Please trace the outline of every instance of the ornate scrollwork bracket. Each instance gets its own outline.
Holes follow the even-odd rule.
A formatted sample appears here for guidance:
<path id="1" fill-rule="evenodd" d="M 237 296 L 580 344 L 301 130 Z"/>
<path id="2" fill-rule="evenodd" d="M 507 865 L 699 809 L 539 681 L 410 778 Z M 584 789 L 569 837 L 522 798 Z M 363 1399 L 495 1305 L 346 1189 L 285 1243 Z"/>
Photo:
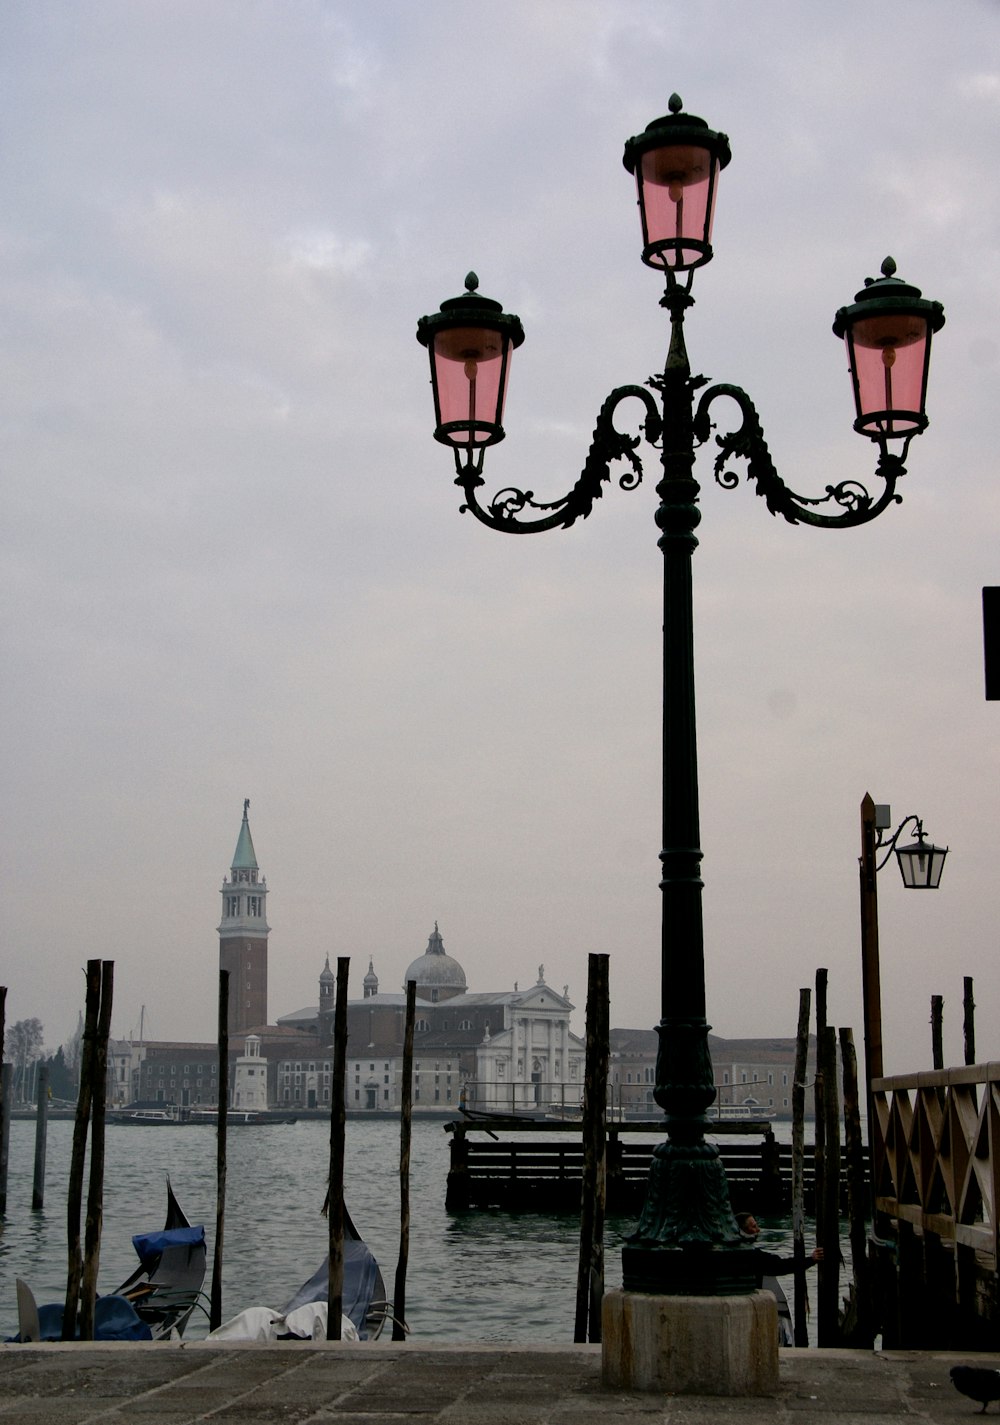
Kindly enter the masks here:
<path id="1" fill-rule="evenodd" d="M 642 481 L 643 469 L 637 449 L 642 438 L 654 446 L 662 432 L 662 419 L 655 398 L 644 387 L 630 385 L 614 389 L 603 403 L 594 430 L 591 446 L 579 480 L 565 496 L 552 502 L 536 502 L 533 492 L 510 488 L 502 489 L 484 506 L 476 494 L 482 486 L 482 449 L 476 459 L 467 451 L 463 464 L 462 454 L 456 449 L 457 484 L 463 489 L 467 500 L 461 511 L 471 511 L 482 523 L 500 532 L 529 533 L 560 527 L 569 528 L 577 519 L 589 517 L 595 501 L 603 496 L 603 484 L 611 481 L 611 462 L 625 460 L 630 467 L 618 479 L 619 488 L 628 491 L 636 489 Z M 614 418 L 619 403 L 630 398 L 641 400 L 646 412 L 641 435 L 630 435 L 616 429 Z M 525 511 L 537 513 L 537 518 L 521 519 Z"/>
<path id="2" fill-rule="evenodd" d="M 884 483 L 883 489 L 874 497 L 861 482 L 850 480 L 827 486 L 824 495 L 814 498 L 799 495 L 786 486 L 776 471 L 766 443 L 758 414 L 751 400 L 741 388 L 726 384 L 715 384 L 702 394 L 694 415 L 695 437 L 701 445 L 708 440 L 714 427 L 709 417 L 709 406 L 719 397 L 728 397 L 738 404 L 743 420 L 737 430 L 715 436 L 720 453 L 715 460 L 715 479 L 724 489 L 733 489 L 739 485 L 739 474 L 726 466 L 734 458 L 746 460 L 746 477 L 755 482 L 757 494 L 762 497 L 772 514 L 780 514 L 790 523 L 803 523 L 824 528 L 841 528 L 864 524 L 880 515 L 889 504 L 900 502 L 902 497 L 895 492 L 896 483 L 905 472 L 903 461 L 909 441 L 905 443 L 901 455 L 894 455 L 882 441 L 876 473 Z M 821 511 L 823 505 L 832 505 L 837 513 Z"/>

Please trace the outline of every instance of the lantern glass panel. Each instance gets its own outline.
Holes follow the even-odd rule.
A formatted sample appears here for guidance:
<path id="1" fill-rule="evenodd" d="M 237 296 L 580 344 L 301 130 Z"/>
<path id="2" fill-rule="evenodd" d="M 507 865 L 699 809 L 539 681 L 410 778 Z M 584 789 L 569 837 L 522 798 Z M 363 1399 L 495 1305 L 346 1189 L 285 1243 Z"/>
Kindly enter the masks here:
<path id="1" fill-rule="evenodd" d="M 509 344 L 504 334 L 488 328 L 468 326 L 447 328 L 434 336 L 433 347 L 437 389 L 439 425 L 454 427 L 444 432 L 446 440 L 457 445 L 481 445 L 491 443 L 502 420 L 505 389 L 501 390 L 509 364 L 509 351 L 505 362 L 505 347 Z"/>
<path id="2" fill-rule="evenodd" d="M 937 847 L 928 842 L 923 841 L 898 849 L 896 854 L 903 882 L 907 888 L 920 889 L 938 889 L 948 848 Z"/>
<path id="3" fill-rule="evenodd" d="M 706 261 L 706 246 L 710 243 L 716 186 L 714 179 L 717 161 L 709 149 L 693 145 L 671 145 L 649 150 L 642 154 L 637 174 L 643 206 L 647 249 L 654 248 L 645 258 L 650 265 L 684 270 Z"/>
<path id="4" fill-rule="evenodd" d="M 902 437 L 924 427 L 925 380 L 927 365 L 928 323 L 922 315 L 915 313 L 874 315 L 854 321 L 846 334 L 849 361 L 852 354 L 859 422 L 869 434 L 890 437 Z"/>

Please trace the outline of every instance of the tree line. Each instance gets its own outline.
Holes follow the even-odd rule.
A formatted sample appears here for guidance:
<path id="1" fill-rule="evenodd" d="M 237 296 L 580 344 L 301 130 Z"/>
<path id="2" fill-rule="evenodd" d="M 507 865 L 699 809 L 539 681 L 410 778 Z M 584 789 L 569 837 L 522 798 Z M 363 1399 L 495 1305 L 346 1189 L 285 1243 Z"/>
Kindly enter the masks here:
<path id="1" fill-rule="evenodd" d="M 75 1101 L 78 1091 L 82 1022 L 66 1043 L 49 1056 L 44 1054 L 44 1028 L 37 1016 L 6 1025 L 4 1036 L 4 1060 L 12 1065 L 11 1099 L 14 1105 L 28 1104 L 34 1100 L 38 1069 L 48 1068 L 51 1097 Z"/>

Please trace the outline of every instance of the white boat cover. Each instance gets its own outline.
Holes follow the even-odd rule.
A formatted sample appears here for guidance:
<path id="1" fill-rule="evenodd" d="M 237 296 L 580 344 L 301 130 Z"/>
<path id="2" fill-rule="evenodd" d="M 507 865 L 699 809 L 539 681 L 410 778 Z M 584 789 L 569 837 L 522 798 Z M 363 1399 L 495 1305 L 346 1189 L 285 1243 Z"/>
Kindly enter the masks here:
<path id="1" fill-rule="evenodd" d="M 248 1308 L 209 1333 L 208 1339 L 265 1342 L 276 1341 L 290 1337 L 307 1340 L 326 1340 L 327 1324 L 327 1303 L 313 1301 L 285 1314 L 264 1306 Z M 341 1322 L 341 1338 L 345 1341 L 359 1341 L 359 1332 L 346 1314 Z"/>

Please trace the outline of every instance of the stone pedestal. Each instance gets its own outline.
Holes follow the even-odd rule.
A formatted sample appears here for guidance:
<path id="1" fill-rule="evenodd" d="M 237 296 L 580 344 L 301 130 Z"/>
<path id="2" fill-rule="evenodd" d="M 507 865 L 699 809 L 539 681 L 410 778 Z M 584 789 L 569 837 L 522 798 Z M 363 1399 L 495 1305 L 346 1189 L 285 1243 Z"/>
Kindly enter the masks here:
<path id="1" fill-rule="evenodd" d="M 625 1390 L 717 1396 L 763 1396 L 776 1394 L 778 1383 L 778 1324 L 775 1297 L 766 1290 L 743 1296 L 666 1296 L 616 1290 L 605 1294 L 602 1311 L 602 1375 L 604 1386 Z"/>

